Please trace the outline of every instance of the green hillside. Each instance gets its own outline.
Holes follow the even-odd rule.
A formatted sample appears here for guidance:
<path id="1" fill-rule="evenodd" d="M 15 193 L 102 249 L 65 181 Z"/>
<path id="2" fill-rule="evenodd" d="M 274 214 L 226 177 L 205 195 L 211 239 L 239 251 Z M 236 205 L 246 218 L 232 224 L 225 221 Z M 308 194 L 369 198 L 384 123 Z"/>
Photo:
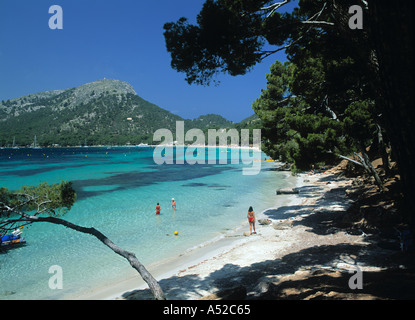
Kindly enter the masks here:
<path id="1" fill-rule="evenodd" d="M 17 146 L 30 146 L 33 142 L 36 134 L 38 145 L 43 146 L 59 145 L 64 146 L 89 145 L 120 145 L 146 143 L 152 143 L 153 134 L 157 129 L 165 128 L 175 132 L 176 121 L 185 121 L 185 129 L 198 128 L 204 130 L 211 128 L 223 128 L 232 127 L 233 123 L 218 115 L 210 114 L 202 116 L 192 120 L 182 118 L 139 97 L 128 83 L 119 80 L 105 79 L 83 85 L 79 87 L 63 90 L 48 91 L 0 102 L 0 146 L 11 146 L 14 139 Z"/>

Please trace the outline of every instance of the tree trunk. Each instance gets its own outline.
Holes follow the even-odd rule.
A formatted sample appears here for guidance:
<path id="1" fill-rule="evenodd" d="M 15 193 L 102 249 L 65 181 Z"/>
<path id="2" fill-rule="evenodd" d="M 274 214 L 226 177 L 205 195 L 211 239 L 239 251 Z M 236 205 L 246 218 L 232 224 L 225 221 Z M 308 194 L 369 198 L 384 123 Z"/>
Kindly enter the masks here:
<path id="1" fill-rule="evenodd" d="M 404 209 L 407 213 L 413 228 L 415 224 L 414 214 L 415 200 L 415 136 L 413 112 L 414 108 L 413 89 L 413 24 L 412 20 L 413 12 L 413 1 L 403 0 L 396 0 L 392 3 L 383 1 L 371 0 L 369 4 L 369 16 L 366 27 L 370 29 L 370 38 L 376 51 L 379 65 L 379 74 L 381 81 L 381 87 L 379 91 L 381 97 L 385 102 L 382 107 L 382 111 L 385 124 L 385 128 L 392 145 L 400 173 L 404 197 Z"/>
<path id="2" fill-rule="evenodd" d="M 362 163 L 355 160 L 342 155 L 339 155 L 340 158 L 347 160 L 353 163 L 363 167 L 366 169 L 364 165 Z"/>
<path id="3" fill-rule="evenodd" d="M 376 183 L 381 191 L 384 191 L 384 186 L 383 182 L 379 176 L 377 172 L 371 163 L 367 154 L 364 150 L 362 153 L 363 157 L 356 153 L 354 153 L 360 160 L 360 162 L 357 161 L 347 157 L 340 155 L 338 156 L 341 158 L 349 161 L 363 167 L 367 172 L 369 174 L 375 178 Z"/>
<path id="4" fill-rule="evenodd" d="M 376 179 L 375 180 L 375 181 L 378 186 L 380 191 L 383 192 L 384 190 L 384 186 L 382 181 L 377 172 L 371 163 L 369 158 L 364 148 L 361 149 L 362 156 L 356 153 L 354 154 L 360 159 L 362 164 L 367 172 Z"/>
<path id="5" fill-rule="evenodd" d="M 65 220 L 53 217 L 46 217 L 30 216 L 26 214 L 20 212 L 19 214 L 25 218 L 21 221 L 27 220 L 33 222 L 47 222 L 59 225 L 62 225 L 66 227 L 77 231 L 95 236 L 99 240 L 116 253 L 121 256 L 128 260 L 131 266 L 140 274 L 143 279 L 148 285 L 153 295 L 156 300 L 166 300 L 165 296 L 159 284 L 156 280 L 139 261 L 136 256 L 132 253 L 125 250 L 121 248 L 116 245 L 102 233 L 94 228 L 88 228 L 76 225 L 69 222 Z"/>
<path id="6" fill-rule="evenodd" d="M 376 124 L 378 132 L 378 147 L 381 154 L 383 167 L 385 170 L 386 175 L 389 176 L 391 171 L 391 165 L 389 159 L 389 158 L 384 141 L 381 127 L 377 124 Z"/>

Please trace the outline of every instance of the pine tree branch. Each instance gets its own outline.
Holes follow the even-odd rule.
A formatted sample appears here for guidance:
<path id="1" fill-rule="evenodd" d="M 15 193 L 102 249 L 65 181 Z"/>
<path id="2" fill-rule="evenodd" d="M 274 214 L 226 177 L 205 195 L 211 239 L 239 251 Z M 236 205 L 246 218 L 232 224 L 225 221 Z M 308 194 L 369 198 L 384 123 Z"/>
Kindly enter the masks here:
<path id="1" fill-rule="evenodd" d="M 302 24 L 308 24 L 323 25 L 327 25 L 334 26 L 335 24 L 331 22 L 323 21 L 312 21 L 306 20 L 308 21 L 301 21 Z"/>
<path id="2" fill-rule="evenodd" d="M 272 15 L 275 11 L 286 4 L 290 2 L 290 0 L 286 0 L 284 1 L 272 4 L 271 6 L 266 7 L 262 7 L 261 10 L 266 10 L 264 11 L 271 10 L 269 14 L 268 12 L 267 18 Z"/>
<path id="3" fill-rule="evenodd" d="M 128 260 L 130 264 L 141 276 L 148 285 L 156 300 L 166 300 L 165 296 L 159 284 L 156 280 L 138 260 L 134 253 L 125 250 L 121 248 L 114 243 L 101 232 L 94 228 L 89 228 L 80 226 L 59 218 L 53 217 L 41 217 L 37 216 L 38 212 L 34 215 L 29 215 L 23 212 L 19 212 L 8 206 L 3 204 L 1 208 L 3 210 L 19 214 L 22 218 L 11 220 L 6 220 L 3 225 L 5 226 L 5 223 L 11 223 L 26 222 L 30 223 L 39 222 L 48 222 L 57 225 L 61 225 L 73 230 L 83 233 L 91 235 L 95 237 L 117 254 Z"/>

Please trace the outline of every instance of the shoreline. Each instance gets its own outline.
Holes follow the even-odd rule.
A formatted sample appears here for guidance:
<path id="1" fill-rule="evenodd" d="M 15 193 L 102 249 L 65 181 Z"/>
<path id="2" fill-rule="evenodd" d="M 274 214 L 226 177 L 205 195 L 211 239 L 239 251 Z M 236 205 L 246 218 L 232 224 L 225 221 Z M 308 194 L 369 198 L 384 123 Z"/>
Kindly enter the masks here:
<path id="1" fill-rule="evenodd" d="M 52 149 L 75 148 L 80 148 L 84 149 L 89 148 L 105 148 L 109 149 L 114 148 L 136 148 L 141 149 L 145 148 L 168 147 L 180 147 L 211 148 L 217 148 L 240 149 L 247 149 L 261 151 L 261 149 L 257 146 L 247 146 L 225 145 L 219 145 L 215 146 L 207 145 L 199 145 L 195 144 L 181 145 L 176 144 L 172 145 L 165 144 L 160 144 L 158 145 L 147 145 L 143 146 L 137 145 L 124 145 L 120 146 L 102 145 L 80 146 L 57 146 L 35 147 L 30 146 L 18 147 L 0 147 L 0 149 L 5 150 L 33 149 L 35 150 L 46 149 Z"/>
<path id="2" fill-rule="evenodd" d="M 246 234 L 249 230 L 249 226 L 247 222 L 243 222 L 224 234 L 188 249 L 180 254 L 146 266 L 146 268 L 153 276 L 158 281 L 168 281 L 169 278 L 173 278 L 187 270 L 192 270 L 197 266 L 216 259 L 219 256 L 225 255 L 236 248 L 242 248 L 250 242 L 255 241 L 257 235 L 247 236 Z M 67 296 L 62 299 L 91 300 L 111 300 L 126 299 L 137 291 L 144 292 L 145 299 L 150 299 L 152 298 L 147 285 L 137 272 L 131 269 L 123 280 L 116 284 L 109 284 L 96 287 L 94 289 L 85 291 L 74 296 Z M 277 194 L 274 202 L 282 206 L 297 206 L 299 201 L 297 195 L 289 195 L 277 196 Z M 286 177 L 289 182 L 286 187 L 297 188 L 302 186 L 303 181 L 302 177 L 293 177 L 288 171 Z M 266 217 L 264 212 L 275 209 L 275 205 L 257 214 L 257 221 Z M 260 228 L 258 221 L 255 228 Z M 192 296 L 190 299 L 197 298 Z"/>
<path id="3" fill-rule="evenodd" d="M 173 270 L 161 277 L 157 278 L 168 300 L 179 300 L 218 299 L 217 294 L 224 290 L 236 292 L 242 287 L 246 290 L 246 295 L 235 299 L 252 299 L 259 298 L 266 293 L 272 284 L 290 276 L 300 275 L 317 270 L 340 270 L 349 273 L 357 262 L 357 257 L 346 252 L 335 252 L 333 261 L 321 263 L 312 263 L 308 265 L 298 258 L 302 252 L 329 245 L 335 248 L 350 244 L 359 246 L 366 244 L 364 235 L 352 235 L 342 232 L 325 235 L 313 234 L 302 222 L 325 210 L 344 212 L 352 203 L 346 200 L 344 194 L 338 194 L 336 198 L 331 196 L 332 191 L 338 188 L 346 188 L 351 185 L 351 180 L 341 178 L 338 182 L 331 173 L 313 175 L 301 174 L 296 178 L 296 187 L 302 189 L 298 195 L 278 196 L 287 198 L 283 205 L 264 210 L 257 218 L 267 217 L 272 220 L 272 225 L 256 225 L 257 234 L 232 243 L 227 247 L 214 246 L 207 255 L 181 262 L 181 266 Z M 106 297 L 106 299 L 137 300 L 153 299 L 150 290 L 145 286 L 137 288 L 121 291 Z M 375 266 L 360 266 L 363 271 L 380 270 Z M 306 255 L 306 259 L 312 259 Z"/>
<path id="4" fill-rule="evenodd" d="M 295 187 L 299 189 L 299 193 L 290 195 L 276 195 L 277 199 L 284 198 L 281 205 L 269 208 L 257 215 L 256 235 L 244 236 L 242 231 L 249 231 L 249 226 L 245 224 L 238 227 L 218 241 L 186 252 L 176 257 L 151 266 L 148 269 L 160 284 L 167 300 L 286 300 L 322 299 L 339 300 L 361 300 L 394 299 L 394 297 L 413 297 L 412 287 L 415 282 L 410 265 L 402 253 L 381 247 L 360 229 L 349 230 L 337 227 L 334 222 L 344 218 L 345 211 L 356 202 L 348 197 L 348 193 L 353 190 L 353 179 L 340 177 L 341 168 L 339 166 L 315 175 L 301 174 L 295 178 Z M 94 299 L 111 300 L 154 300 L 150 290 L 138 274 L 134 272 L 131 276 L 116 285 L 96 288 L 90 291 L 72 298 L 84 300 Z M 350 287 L 350 281 L 356 270 L 363 272 L 363 290 L 357 290 Z M 266 217 L 273 222 L 269 225 L 259 225 L 258 220 Z"/>

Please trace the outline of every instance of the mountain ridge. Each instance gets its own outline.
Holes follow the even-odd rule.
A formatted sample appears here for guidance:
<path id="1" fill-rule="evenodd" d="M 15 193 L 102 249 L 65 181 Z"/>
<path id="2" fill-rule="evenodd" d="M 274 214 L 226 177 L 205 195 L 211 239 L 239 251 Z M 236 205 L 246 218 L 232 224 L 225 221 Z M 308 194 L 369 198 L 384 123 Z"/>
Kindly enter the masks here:
<path id="1" fill-rule="evenodd" d="M 40 92 L 0 102 L 0 146 L 10 146 L 14 139 L 19 146 L 28 146 L 33 143 L 34 136 L 36 135 L 38 144 L 42 146 L 58 145 L 63 146 L 86 145 L 123 145 L 143 143 L 152 143 L 153 134 L 157 129 L 166 128 L 174 132 L 176 121 L 184 121 L 186 129 L 197 128 L 205 131 L 209 128 L 226 128 L 233 127 L 234 123 L 219 115 L 212 114 L 202 115 L 194 119 L 185 119 L 166 110 L 138 96 L 134 89 L 129 83 L 114 79 L 102 79 L 73 88 Z"/>

